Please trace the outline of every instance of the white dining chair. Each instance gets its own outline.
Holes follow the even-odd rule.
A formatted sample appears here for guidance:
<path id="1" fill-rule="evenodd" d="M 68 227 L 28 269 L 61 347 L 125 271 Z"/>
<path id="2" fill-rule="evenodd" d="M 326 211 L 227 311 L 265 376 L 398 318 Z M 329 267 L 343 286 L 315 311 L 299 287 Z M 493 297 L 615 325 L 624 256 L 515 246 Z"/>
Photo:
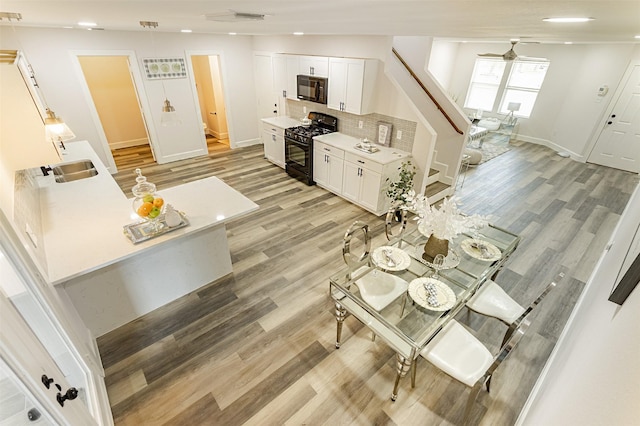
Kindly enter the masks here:
<path id="1" fill-rule="evenodd" d="M 501 286 L 491 280 L 487 280 L 480 288 L 466 303 L 466 307 L 470 310 L 483 315 L 495 318 L 501 321 L 509 327 L 503 339 L 503 345 L 520 323 L 546 296 L 557 285 L 555 280 L 550 283 L 528 307 L 524 307 L 519 304 L 504 291 Z M 564 277 L 564 273 L 559 273 L 557 281 Z"/>
<path id="2" fill-rule="evenodd" d="M 383 271 L 377 269 L 356 280 L 354 284 L 358 287 L 362 299 L 377 311 L 381 311 L 398 298 L 406 293 L 409 284 L 401 278 Z M 352 268 L 357 268 L 350 275 L 357 276 L 364 274 L 368 266 L 359 266 L 370 261 L 371 243 L 368 225 L 360 221 L 355 221 L 346 232 L 343 241 L 343 258 L 346 264 Z M 363 245 L 362 253 L 356 257 L 351 251 L 351 243 L 353 239 L 358 233 L 362 233 Z"/>
<path id="3" fill-rule="evenodd" d="M 443 328 L 419 354 L 448 375 L 471 388 L 462 423 L 466 424 L 476 399 L 483 385 L 485 385 L 488 393 L 490 389 L 490 384 L 493 373 L 512 351 L 519 342 L 529 326 L 529 321 L 525 318 L 514 331 L 495 357 L 472 333 L 454 319 L 450 320 Z M 415 364 L 412 374 L 412 385 L 415 385 Z"/>

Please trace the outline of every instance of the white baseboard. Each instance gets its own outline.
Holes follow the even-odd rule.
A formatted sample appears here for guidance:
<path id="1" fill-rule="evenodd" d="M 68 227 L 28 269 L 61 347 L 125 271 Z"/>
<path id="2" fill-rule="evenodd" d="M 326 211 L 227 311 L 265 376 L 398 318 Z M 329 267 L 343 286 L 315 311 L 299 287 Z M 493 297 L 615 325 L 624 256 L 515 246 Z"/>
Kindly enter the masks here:
<path id="1" fill-rule="evenodd" d="M 213 130 L 209 128 L 208 127 L 205 131 L 206 134 L 214 136 L 217 139 L 228 139 L 229 135 L 228 132 L 218 132 Z"/>
<path id="2" fill-rule="evenodd" d="M 262 144 L 262 139 L 260 138 L 255 138 L 253 139 L 249 139 L 244 141 L 240 141 L 235 143 L 235 147 L 245 147 L 260 144 Z"/>
<path id="3" fill-rule="evenodd" d="M 571 158 L 577 161 L 582 162 L 586 162 L 586 158 L 582 155 L 571 151 L 551 141 L 545 139 L 537 138 L 532 137 L 524 135 L 517 135 L 516 139 L 522 141 L 536 144 L 545 146 L 555 151 L 560 152 L 564 152 L 568 153 Z"/>
<path id="4" fill-rule="evenodd" d="M 143 145 L 148 145 L 149 143 L 148 139 L 146 138 L 138 138 L 140 139 L 135 139 L 110 143 L 109 144 L 110 149 L 118 149 L 131 147 Z"/>

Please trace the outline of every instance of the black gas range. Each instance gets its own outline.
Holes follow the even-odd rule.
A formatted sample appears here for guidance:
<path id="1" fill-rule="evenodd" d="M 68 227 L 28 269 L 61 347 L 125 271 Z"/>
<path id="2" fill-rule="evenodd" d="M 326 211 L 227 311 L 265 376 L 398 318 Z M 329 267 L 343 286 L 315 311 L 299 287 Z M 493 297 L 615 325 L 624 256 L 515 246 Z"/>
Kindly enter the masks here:
<path id="1" fill-rule="evenodd" d="M 309 185 L 316 184 L 313 180 L 313 137 L 338 131 L 337 130 L 338 118 L 319 112 L 310 112 L 308 116 L 311 124 L 288 128 L 285 131 L 285 155 L 286 171 L 289 175 L 298 179 Z"/>

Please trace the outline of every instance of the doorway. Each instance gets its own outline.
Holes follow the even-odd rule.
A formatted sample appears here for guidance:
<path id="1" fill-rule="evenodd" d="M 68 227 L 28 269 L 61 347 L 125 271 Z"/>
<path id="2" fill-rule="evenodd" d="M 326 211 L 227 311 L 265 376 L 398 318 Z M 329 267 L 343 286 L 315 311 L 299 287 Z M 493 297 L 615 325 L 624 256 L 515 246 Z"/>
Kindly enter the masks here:
<path id="1" fill-rule="evenodd" d="M 222 78 L 219 55 L 191 55 L 191 61 L 202 124 L 209 152 L 222 151 L 229 149 L 230 144 L 226 112 Z"/>
<path id="2" fill-rule="evenodd" d="M 640 173 L 640 63 L 631 66 L 622 82 L 623 89 L 616 93 L 617 97 L 613 99 L 607 118 L 587 161 L 593 163 L 636 173 Z"/>
<path id="3" fill-rule="evenodd" d="M 128 56 L 79 56 L 78 59 L 94 104 L 98 114 L 109 148 L 118 168 L 132 167 L 131 161 L 135 161 L 136 156 L 129 155 L 136 150 L 127 150 L 127 155 L 118 155 L 120 149 L 138 147 L 147 152 L 151 147 L 146 124 L 141 109 L 133 79 L 130 72 L 129 60 Z"/>

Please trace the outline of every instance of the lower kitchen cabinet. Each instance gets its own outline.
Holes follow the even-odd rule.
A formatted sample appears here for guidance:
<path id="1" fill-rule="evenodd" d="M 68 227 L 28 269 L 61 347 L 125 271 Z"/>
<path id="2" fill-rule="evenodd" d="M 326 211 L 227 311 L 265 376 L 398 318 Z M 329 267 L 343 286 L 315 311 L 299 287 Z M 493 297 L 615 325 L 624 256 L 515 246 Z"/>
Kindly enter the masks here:
<path id="1" fill-rule="evenodd" d="M 344 166 L 342 192 L 342 196 L 377 214 L 386 210 L 385 205 L 386 198 L 384 181 L 381 173 L 365 167 L 369 162 L 352 155 L 347 157 L 344 162 Z"/>
<path id="2" fill-rule="evenodd" d="M 281 129 L 275 126 L 264 124 L 263 127 L 262 140 L 264 148 L 265 157 L 273 163 L 283 168 L 285 167 L 284 138 L 284 129 Z"/>
<path id="3" fill-rule="evenodd" d="M 262 124 L 262 137 L 261 137 L 264 148 L 265 158 L 280 167 L 285 168 L 285 145 L 284 136 L 286 128 L 294 127 L 300 125 L 300 121 L 284 116 L 276 117 L 265 118 L 261 120 Z"/>
<path id="4" fill-rule="evenodd" d="M 316 142 L 314 146 L 314 160 L 313 165 L 314 181 L 319 185 L 339 195 L 342 191 L 343 179 L 344 151 L 340 149 L 322 143 Z"/>
<path id="5" fill-rule="evenodd" d="M 332 192 L 377 215 L 385 213 L 390 205 L 386 193 L 389 183 L 398 179 L 401 164 L 410 158 L 410 154 L 382 146 L 375 154 L 361 153 L 353 148 L 359 139 L 337 133 L 332 133 L 327 135 L 319 136 L 314 138 L 314 180 L 317 185 Z"/>

